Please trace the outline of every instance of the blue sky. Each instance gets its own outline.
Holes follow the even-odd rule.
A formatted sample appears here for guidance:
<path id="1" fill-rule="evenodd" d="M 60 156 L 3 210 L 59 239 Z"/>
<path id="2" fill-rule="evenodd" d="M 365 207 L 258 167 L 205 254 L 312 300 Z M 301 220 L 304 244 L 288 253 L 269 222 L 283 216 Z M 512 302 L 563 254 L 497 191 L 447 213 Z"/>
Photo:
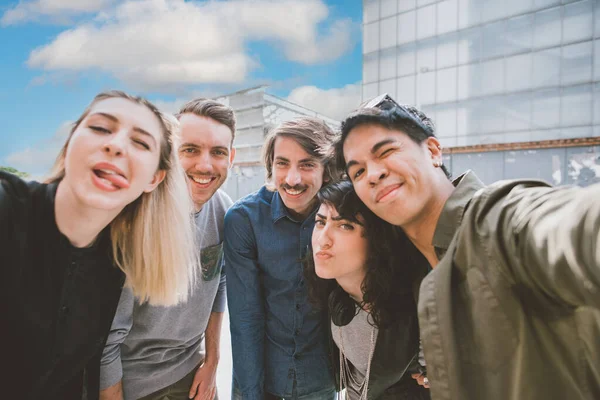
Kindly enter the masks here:
<path id="1" fill-rule="evenodd" d="M 0 117 L 4 124 L 0 132 L 0 165 L 11 166 L 39 177 L 47 171 L 65 137 L 69 123 L 77 118 L 96 93 L 115 88 L 142 95 L 168 110 L 195 96 L 214 96 L 261 84 L 269 85 L 268 92 L 298 103 L 335 118 L 345 113 L 349 99 L 360 100 L 362 2 L 358 0 L 242 0 L 200 1 L 166 0 L 24 0 L 20 1 L 2 0 L 0 4 L 0 47 L 2 51 L 0 95 Z"/>

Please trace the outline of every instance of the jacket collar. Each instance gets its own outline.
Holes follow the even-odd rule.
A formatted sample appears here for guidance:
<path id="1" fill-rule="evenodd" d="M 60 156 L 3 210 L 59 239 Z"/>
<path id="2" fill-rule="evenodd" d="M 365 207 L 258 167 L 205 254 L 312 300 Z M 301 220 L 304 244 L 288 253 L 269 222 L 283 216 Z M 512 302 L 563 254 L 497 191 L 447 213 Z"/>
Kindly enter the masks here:
<path id="1" fill-rule="evenodd" d="M 455 188 L 443 207 L 442 212 L 439 218 L 433 238 L 432 243 L 439 258 L 441 259 L 447 250 L 454 235 L 457 229 L 461 224 L 464 212 L 468 204 L 478 190 L 485 186 L 473 172 L 468 170 L 453 181 Z"/>

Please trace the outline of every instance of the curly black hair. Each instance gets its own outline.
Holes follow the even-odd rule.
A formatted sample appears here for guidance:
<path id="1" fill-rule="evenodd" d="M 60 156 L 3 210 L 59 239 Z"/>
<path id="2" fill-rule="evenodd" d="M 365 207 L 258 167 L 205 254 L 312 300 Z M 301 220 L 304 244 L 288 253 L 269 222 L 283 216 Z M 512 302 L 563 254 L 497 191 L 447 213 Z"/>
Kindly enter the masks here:
<path id="1" fill-rule="evenodd" d="M 416 306 L 413 289 L 419 269 L 423 267 L 423 257 L 400 229 L 382 220 L 366 207 L 358 197 L 350 181 L 341 180 L 323 187 L 318 194 L 319 201 L 333 207 L 343 219 L 362 225 L 367 242 L 366 274 L 361 286 L 363 294 L 363 303 L 358 306 L 367 305 L 373 322 L 379 328 L 385 328 L 405 313 L 413 313 Z M 356 303 L 337 283 L 335 279 L 322 279 L 316 275 L 312 249 L 310 249 L 304 263 L 304 276 L 308 286 L 309 298 L 312 304 L 321 310 L 327 307 L 334 324 L 338 326 L 347 325 L 359 311 Z M 361 220 L 357 219 L 360 214 Z"/>

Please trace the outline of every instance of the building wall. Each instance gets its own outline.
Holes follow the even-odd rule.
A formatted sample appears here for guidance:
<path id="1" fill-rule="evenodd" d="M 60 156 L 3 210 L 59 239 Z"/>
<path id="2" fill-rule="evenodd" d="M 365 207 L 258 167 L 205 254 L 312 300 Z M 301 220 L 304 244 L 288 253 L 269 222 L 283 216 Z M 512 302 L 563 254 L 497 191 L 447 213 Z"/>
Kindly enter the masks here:
<path id="1" fill-rule="evenodd" d="M 363 75 L 363 100 L 386 91 L 399 101 L 418 105 L 436 122 L 441 143 L 446 147 L 600 136 L 600 0 L 565 1 L 555 0 L 364 0 Z"/>

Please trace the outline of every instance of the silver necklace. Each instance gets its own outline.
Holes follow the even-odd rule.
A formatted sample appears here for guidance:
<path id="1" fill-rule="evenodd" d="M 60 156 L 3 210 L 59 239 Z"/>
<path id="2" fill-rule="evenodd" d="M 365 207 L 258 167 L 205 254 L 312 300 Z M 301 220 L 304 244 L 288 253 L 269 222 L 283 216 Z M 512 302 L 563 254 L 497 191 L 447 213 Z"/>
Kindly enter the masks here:
<path id="1" fill-rule="evenodd" d="M 375 326 L 372 326 L 370 338 L 370 348 L 365 376 L 362 382 L 357 382 L 351 372 L 349 363 L 345 355 L 342 327 L 338 327 L 340 336 L 341 351 L 339 352 L 340 356 L 340 392 L 338 392 L 338 400 L 345 400 L 341 390 L 346 387 L 346 399 L 347 397 L 348 388 L 347 384 L 349 379 L 360 394 L 360 395 L 358 400 L 367 400 L 368 384 L 370 374 L 371 364 L 375 347 Z"/>

